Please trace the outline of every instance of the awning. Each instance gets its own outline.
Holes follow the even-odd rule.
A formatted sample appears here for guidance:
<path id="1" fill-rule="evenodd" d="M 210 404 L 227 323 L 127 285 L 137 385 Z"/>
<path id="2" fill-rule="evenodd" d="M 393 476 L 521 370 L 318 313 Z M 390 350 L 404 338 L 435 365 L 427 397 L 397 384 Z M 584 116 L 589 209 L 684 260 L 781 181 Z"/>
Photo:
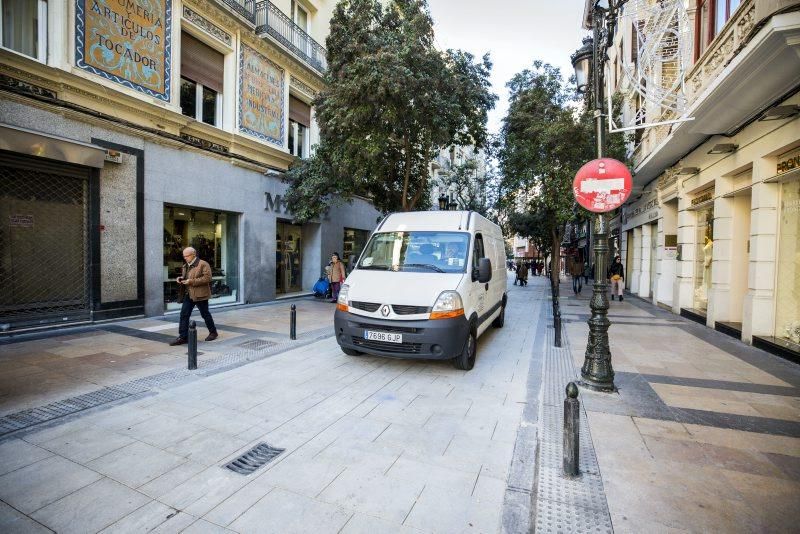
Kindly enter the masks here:
<path id="1" fill-rule="evenodd" d="M 103 169 L 106 150 L 95 145 L 6 124 L 0 122 L 0 149 L 38 157 Z"/>

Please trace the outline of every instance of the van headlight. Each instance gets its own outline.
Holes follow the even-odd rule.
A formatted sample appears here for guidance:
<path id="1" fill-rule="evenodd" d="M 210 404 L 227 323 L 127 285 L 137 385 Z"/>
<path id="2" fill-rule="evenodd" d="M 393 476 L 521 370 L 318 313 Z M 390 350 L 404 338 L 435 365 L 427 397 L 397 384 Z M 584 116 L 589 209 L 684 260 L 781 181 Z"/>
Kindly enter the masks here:
<path id="1" fill-rule="evenodd" d="M 339 291 L 337 302 L 337 309 L 341 311 L 348 312 L 349 310 L 347 302 L 348 295 L 349 289 L 349 284 L 342 284 Z"/>
<path id="2" fill-rule="evenodd" d="M 464 315 L 463 303 L 460 294 L 456 291 L 445 291 L 440 294 L 435 303 L 430 314 L 430 319 L 442 319 L 459 317 Z"/>

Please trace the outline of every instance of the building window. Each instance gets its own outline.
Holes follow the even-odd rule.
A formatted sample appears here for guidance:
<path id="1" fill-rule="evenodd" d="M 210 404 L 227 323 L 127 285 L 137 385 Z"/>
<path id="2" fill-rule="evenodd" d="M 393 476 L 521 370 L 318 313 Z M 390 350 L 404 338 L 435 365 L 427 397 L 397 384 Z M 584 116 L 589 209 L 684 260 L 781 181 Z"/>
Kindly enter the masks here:
<path id="1" fill-rule="evenodd" d="M 369 238 L 370 234 L 370 230 L 364 230 L 345 228 L 344 231 L 344 238 L 342 252 L 342 260 L 348 272 L 350 271 L 352 267 L 349 260 L 351 255 L 356 257 L 357 260 L 364 248 Z"/>
<path id="2" fill-rule="evenodd" d="M 781 198 L 779 218 L 779 246 L 778 253 L 776 303 L 776 337 L 788 339 L 794 343 L 800 344 L 800 181 L 795 180 L 781 184 Z"/>
<path id="3" fill-rule="evenodd" d="M 180 276 L 183 264 L 182 249 L 190 246 L 196 249 L 199 258 L 209 263 L 212 270 L 211 294 L 210 304 L 234 303 L 238 301 L 238 218 L 235 214 L 180 206 L 164 205 L 164 244 L 163 257 L 165 306 L 167 310 L 176 310 L 181 308 L 179 297 L 179 287 L 175 279 Z"/>
<path id="4" fill-rule="evenodd" d="M 47 0 L 1 0 L 2 10 L 0 11 L 2 19 L 0 26 L 0 32 L 3 47 L 31 57 L 42 62 L 46 62 L 47 39 Z"/>
<path id="5" fill-rule="evenodd" d="M 182 32 L 181 51 L 181 99 L 180 103 L 183 114 L 210 125 L 220 127 L 222 122 L 222 92 L 224 76 L 224 56 L 212 48 L 185 32 Z"/>
<path id="6" fill-rule="evenodd" d="M 695 27 L 695 61 L 706 51 L 708 47 L 734 13 L 741 3 L 740 0 L 697 0 L 697 9 Z"/>
<path id="7" fill-rule="evenodd" d="M 288 149 L 291 154 L 300 158 L 306 158 L 309 154 L 309 146 L 310 142 L 309 138 L 310 118 L 310 106 L 292 95 L 290 95 L 289 108 L 289 118 Z"/>

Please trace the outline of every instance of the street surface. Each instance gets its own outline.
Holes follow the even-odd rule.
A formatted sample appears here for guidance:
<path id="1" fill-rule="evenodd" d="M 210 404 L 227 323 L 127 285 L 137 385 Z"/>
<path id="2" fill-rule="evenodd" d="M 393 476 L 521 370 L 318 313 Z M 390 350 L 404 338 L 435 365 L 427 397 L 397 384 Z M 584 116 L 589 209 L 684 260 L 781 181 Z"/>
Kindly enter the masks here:
<path id="1" fill-rule="evenodd" d="M 166 346 L 178 331 L 175 316 L 121 322 L 0 345 L 0 469 L 0 531 L 5 532 L 426 532 L 524 532 L 536 525 L 541 531 L 561 531 L 577 517 L 605 517 L 616 532 L 713 531 L 725 532 L 792 531 L 800 518 L 800 375 L 796 366 L 632 297 L 611 304 L 611 344 L 618 394 L 580 393 L 585 411 L 583 477 L 569 482 L 542 454 L 554 452 L 546 440 L 555 432 L 565 376 L 580 369 L 586 340 L 589 287 L 576 299 L 565 283 L 561 288 L 566 347 L 554 350 L 546 279 L 532 276 L 527 287 L 510 286 L 505 328 L 488 330 L 480 339 L 475 369 L 457 372 L 450 363 L 344 356 L 331 336 L 333 305 L 311 299 L 298 299 L 298 341 L 288 341 L 288 301 L 214 312 L 221 338 L 213 343 L 200 342 L 199 370 L 186 372 L 186 348 Z M 223 466 L 260 442 L 286 450 L 248 476 Z M 85 408 L 65 399 L 91 398 L 98 389 L 118 396 Z M 74 407 L 67 416 L 50 415 L 57 406 Z M 595 531 L 586 521 L 572 531 Z M 549 371 L 554 362 L 562 367 L 560 376 Z M 32 414 L 47 422 L 31 424 Z M 199 339 L 206 336 L 199 320 Z"/>

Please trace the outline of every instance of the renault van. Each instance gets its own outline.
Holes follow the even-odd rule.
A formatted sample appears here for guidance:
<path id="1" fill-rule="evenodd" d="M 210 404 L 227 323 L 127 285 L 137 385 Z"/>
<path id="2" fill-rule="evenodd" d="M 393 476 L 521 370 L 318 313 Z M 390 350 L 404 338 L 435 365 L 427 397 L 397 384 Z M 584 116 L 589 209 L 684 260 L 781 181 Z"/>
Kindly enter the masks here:
<path id="1" fill-rule="evenodd" d="M 505 270 L 505 248 L 500 227 L 478 214 L 468 211 L 428 211 L 390 214 L 379 224 L 340 290 L 334 322 L 336 340 L 347 355 L 366 354 L 399 358 L 450 359 L 458 369 L 470 370 L 475 364 L 477 338 L 491 325 L 498 328 L 503 327 L 507 294 L 507 278 Z"/>

